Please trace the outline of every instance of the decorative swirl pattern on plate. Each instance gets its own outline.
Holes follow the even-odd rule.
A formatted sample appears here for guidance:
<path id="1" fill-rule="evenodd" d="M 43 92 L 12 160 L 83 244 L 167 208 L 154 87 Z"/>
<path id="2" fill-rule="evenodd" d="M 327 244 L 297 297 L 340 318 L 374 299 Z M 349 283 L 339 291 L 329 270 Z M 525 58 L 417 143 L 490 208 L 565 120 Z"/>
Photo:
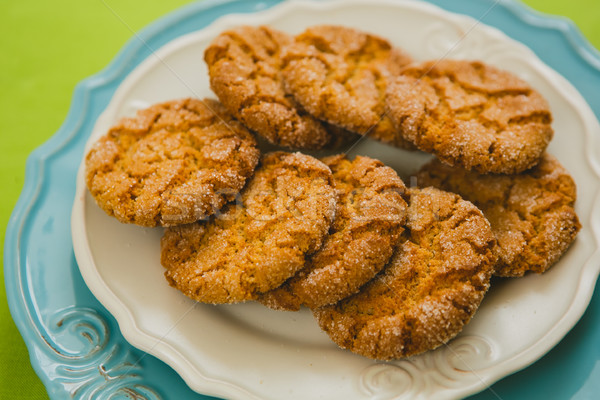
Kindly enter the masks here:
<path id="1" fill-rule="evenodd" d="M 485 338 L 474 335 L 458 337 L 447 345 L 434 351 L 404 360 L 394 362 L 373 364 L 363 370 L 360 376 L 359 387 L 362 393 L 375 400 L 426 398 L 431 394 L 438 392 L 440 386 L 451 389 L 460 387 L 467 381 L 474 381 L 479 379 L 477 371 L 493 361 L 495 355 L 492 346 Z"/>
<path id="2" fill-rule="evenodd" d="M 124 346 L 111 340 L 109 325 L 100 313 L 93 309 L 80 307 L 71 307 L 57 311 L 50 319 L 45 342 L 52 349 L 54 357 L 59 359 L 60 364 L 56 364 L 54 371 L 54 382 L 60 384 L 75 399 L 91 399 L 106 400 L 124 398 L 139 400 L 158 400 L 162 397 L 153 389 L 143 384 L 143 379 L 140 375 L 142 369 L 133 353 Z"/>

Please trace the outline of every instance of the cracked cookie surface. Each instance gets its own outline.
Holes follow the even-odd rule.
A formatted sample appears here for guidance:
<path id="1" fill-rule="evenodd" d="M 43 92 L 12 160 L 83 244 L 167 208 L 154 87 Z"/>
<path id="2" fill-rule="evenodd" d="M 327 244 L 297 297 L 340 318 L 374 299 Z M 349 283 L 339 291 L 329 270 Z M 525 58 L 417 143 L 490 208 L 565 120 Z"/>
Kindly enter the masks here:
<path id="1" fill-rule="evenodd" d="M 488 222 L 477 207 L 454 194 L 431 188 L 421 189 L 409 189 L 408 214 L 406 229 L 392 258 L 380 274 L 362 288 L 360 292 L 336 304 L 314 310 L 314 314 L 321 328 L 341 347 L 370 358 L 384 360 L 403 358 L 436 348 L 457 335 L 474 314 L 487 291 L 495 260 L 493 249 L 495 240 Z"/>
<path id="2" fill-rule="evenodd" d="M 314 308 L 334 303 L 354 293 L 381 270 L 390 258 L 406 217 L 406 202 L 401 198 L 407 188 L 394 170 L 377 160 L 367 157 L 358 156 L 352 161 L 341 155 L 321 159 L 332 170 L 335 188 L 337 193 L 337 206 L 336 217 L 321 249 L 311 256 L 305 267 L 281 286 L 258 298 L 260 302 L 274 309 L 297 310 L 303 305 Z"/>
<path id="3" fill-rule="evenodd" d="M 108 214 L 114 216 L 120 221 L 149 227 L 174 225 L 193 222 L 212 214 L 238 193 L 254 170 L 260 155 L 255 139 L 249 131 L 227 113 L 221 104 L 213 100 L 184 99 L 155 105 L 137 112 L 136 117 L 123 119 L 92 146 L 85 159 L 87 187 L 99 206 Z"/>
<path id="4" fill-rule="evenodd" d="M 394 47 L 384 39 L 355 29 L 338 26 L 323 25 L 311 27 L 294 38 L 294 42 L 286 48 L 282 55 L 283 75 L 287 89 L 308 112 L 320 119 L 362 135 L 368 136 L 402 148 L 413 149 L 413 145 L 398 135 L 390 120 L 385 114 L 385 88 L 389 79 L 410 62 L 410 57 Z"/>
<path id="5" fill-rule="evenodd" d="M 161 242 L 161 263 L 166 269 L 165 275 L 169 283 L 194 300 L 210 303 L 232 303 L 250 300 L 280 285 L 305 265 L 305 256 L 313 253 L 320 248 L 335 215 L 335 193 L 333 188 L 331 171 L 326 165 L 312 157 L 298 153 L 275 152 L 265 155 L 251 180 L 243 191 L 237 203 L 226 206 L 222 212 L 207 221 L 167 228 Z"/>
<path id="6" fill-rule="evenodd" d="M 518 173 L 534 166 L 539 160 L 553 135 L 551 124 L 552 116 L 546 100 L 525 82 L 510 73 L 476 61 L 441 60 L 409 65 L 387 86 L 386 105 L 389 116 L 401 135 L 421 150 L 432 153 L 447 164 L 484 173 Z"/>
<path id="7" fill-rule="evenodd" d="M 560 163 L 552 156 L 546 153 L 536 167 L 517 175 L 483 175 L 448 166 L 436 160 L 424 165 L 417 175 L 417 181 L 420 186 L 429 185 L 457 193 L 476 204 L 489 220 L 497 240 L 497 252 L 499 256 L 495 275 L 507 277 L 519 277 L 529 271 L 543 273 L 558 260 L 574 240 L 581 226 L 574 209 L 576 198 L 576 187 L 572 178 Z"/>
<path id="8" fill-rule="evenodd" d="M 204 58 L 208 66 L 211 88 L 229 111 L 250 129 L 264 137 L 271 143 L 292 148 L 317 149 L 336 144 L 340 137 L 351 136 L 347 131 L 330 129 L 305 111 L 284 89 L 281 67 L 280 52 L 293 40 L 287 34 L 268 27 L 242 26 L 222 33 L 205 49 Z"/>

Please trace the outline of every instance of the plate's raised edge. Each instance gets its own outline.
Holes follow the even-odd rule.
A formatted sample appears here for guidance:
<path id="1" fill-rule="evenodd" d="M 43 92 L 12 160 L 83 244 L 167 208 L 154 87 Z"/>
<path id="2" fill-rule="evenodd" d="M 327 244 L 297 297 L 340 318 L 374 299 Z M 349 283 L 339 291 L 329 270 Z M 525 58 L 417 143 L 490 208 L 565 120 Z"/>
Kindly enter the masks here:
<path id="1" fill-rule="evenodd" d="M 163 30 L 192 14 L 219 5 L 237 2 L 234 0 L 207 0 L 180 8 L 156 21 L 141 31 L 125 45 L 109 66 L 97 74 L 83 81 L 76 87 L 71 106 L 65 121 L 59 130 L 46 142 L 34 151 L 27 160 L 25 184 L 7 225 L 4 258 L 5 284 L 9 307 L 14 320 L 29 349 L 33 367 L 47 387 L 48 378 L 35 357 L 34 349 L 44 345 L 38 335 L 30 331 L 32 324 L 30 315 L 25 305 L 26 296 L 21 285 L 21 266 L 25 269 L 21 253 L 27 250 L 21 248 L 21 240 L 29 213 L 38 201 L 42 183 L 46 177 L 45 164 L 51 161 L 51 156 L 59 156 L 62 149 L 79 133 L 80 122 L 90 113 L 90 101 L 94 96 L 94 91 L 102 86 L 106 86 L 123 78 L 129 69 L 133 69 L 135 65 L 128 64 L 132 57 L 146 47 L 145 42 L 162 34 Z M 502 0 L 501 5 L 509 9 L 526 24 L 533 24 L 541 29 L 559 30 L 586 63 L 600 71 L 600 55 L 584 37 L 573 23 L 565 19 L 547 16 L 536 12 L 513 0 Z M 594 109 L 596 115 L 600 114 L 600 109 Z"/>
<path id="2" fill-rule="evenodd" d="M 584 61 L 599 71 L 600 71 L 600 50 L 594 47 L 588 39 L 583 34 L 576 24 L 568 18 L 541 12 L 532 8 L 518 0 L 500 0 L 500 3 L 522 21 L 528 25 L 537 27 L 541 29 L 557 30 L 562 34 L 571 46 L 580 56 Z"/>
<path id="3" fill-rule="evenodd" d="M 50 397 L 64 398 L 65 392 L 55 393 L 52 389 L 52 380 L 36 356 L 38 351 L 46 353 L 49 349 L 37 326 L 36 318 L 27 305 L 27 300 L 32 292 L 27 289 L 27 281 L 24 277 L 27 269 L 25 257 L 27 249 L 23 247 L 23 239 L 27 234 L 27 227 L 31 214 L 40 199 L 44 182 L 51 178 L 47 173 L 47 166 L 66 152 L 69 145 L 77 136 L 90 133 L 82 131 L 82 123 L 92 116 L 94 107 L 104 108 L 121 80 L 143 60 L 134 61 L 145 52 L 153 53 L 154 49 L 148 43 L 154 41 L 159 42 L 165 31 L 193 15 L 215 7 L 238 2 L 238 0 L 203 0 L 182 7 L 160 18 L 134 35 L 117 54 L 107 67 L 76 85 L 70 107 L 64 122 L 58 130 L 45 142 L 34 150 L 27 158 L 24 185 L 8 222 L 5 236 L 3 261 L 5 290 L 10 313 L 27 347 L 32 367 L 46 388 Z M 108 95 L 103 104 L 93 104 L 102 90 L 106 90 Z M 270 0 L 278 2 L 282 0 Z"/>

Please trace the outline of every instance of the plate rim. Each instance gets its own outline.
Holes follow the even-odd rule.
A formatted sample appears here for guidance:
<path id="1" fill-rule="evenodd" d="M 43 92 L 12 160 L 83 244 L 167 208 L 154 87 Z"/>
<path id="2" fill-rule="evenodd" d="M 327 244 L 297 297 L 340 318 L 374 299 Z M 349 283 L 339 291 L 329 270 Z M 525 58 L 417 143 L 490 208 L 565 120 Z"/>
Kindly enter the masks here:
<path id="1" fill-rule="evenodd" d="M 96 89 L 118 78 L 127 68 L 127 62 L 132 58 L 131 53 L 138 54 L 142 45 L 137 42 L 140 37 L 146 41 L 160 34 L 162 30 L 185 18 L 190 14 L 227 3 L 236 3 L 236 0 L 206 0 L 199 3 L 194 3 L 168 14 L 141 31 L 124 46 L 107 68 L 77 85 L 70 108 L 65 121 L 59 130 L 46 142 L 30 154 L 26 166 L 26 176 L 23 189 L 7 225 L 4 258 L 5 282 L 8 304 L 14 320 L 29 349 L 32 365 L 48 389 L 48 377 L 35 356 L 35 350 L 44 348 L 41 338 L 31 333 L 29 318 L 23 304 L 28 295 L 19 284 L 21 273 L 26 272 L 23 259 L 27 249 L 21 249 L 22 238 L 26 235 L 27 223 L 38 200 L 43 182 L 49 178 L 45 175 L 48 165 L 61 156 L 62 150 L 80 133 L 82 117 L 90 113 L 90 105 Z M 581 34 L 573 23 L 562 18 L 551 17 L 535 12 L 523 5 L 514 1 L 503 0 L 500 5 L 509 9 L 520 19 L 529 24 L 533 14 L 533 22 L 545 21 L 539 29 L 559 30 L 569 41 L 584 62 L 599 70 L 600 54 Z M 594 113 L 598 116 L 600 109 L 593 108 Z M 581 55 L 582 48 L 587 55 Z"/>

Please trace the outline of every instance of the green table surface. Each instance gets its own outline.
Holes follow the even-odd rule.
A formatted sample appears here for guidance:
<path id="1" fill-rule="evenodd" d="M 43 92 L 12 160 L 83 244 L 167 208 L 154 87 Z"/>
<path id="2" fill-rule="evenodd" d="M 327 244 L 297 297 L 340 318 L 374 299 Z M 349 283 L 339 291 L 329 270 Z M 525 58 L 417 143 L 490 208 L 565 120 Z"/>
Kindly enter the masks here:
<path id="1" fill-rule="evenodd" d="M 28 0 L 3 0 L 0 5 L 0 180 L 2 191 L 0 198 L 0 211 L 1 243 L 4 243 L 5 229 L 24 182 L 25 162 L 29 153 L 53 135 L 66 117 L 74 87 L 80 81 L 104 68 L 134 33 L 161 16 L 187 3 L 183 0 L 162 1 L 158 0 L 56 0 L 50 1 Z M 26 347 L 13 322 L 7 305 L 4 284 L 0 288 L 0 399 L 48 399 L 45 389 L 31 367 Z M 526 5 L 545 13 L 566 16 L 576 23 L 585 36 L 596 48 L 600 48 L 600 0 L 525 0 Z"/>

